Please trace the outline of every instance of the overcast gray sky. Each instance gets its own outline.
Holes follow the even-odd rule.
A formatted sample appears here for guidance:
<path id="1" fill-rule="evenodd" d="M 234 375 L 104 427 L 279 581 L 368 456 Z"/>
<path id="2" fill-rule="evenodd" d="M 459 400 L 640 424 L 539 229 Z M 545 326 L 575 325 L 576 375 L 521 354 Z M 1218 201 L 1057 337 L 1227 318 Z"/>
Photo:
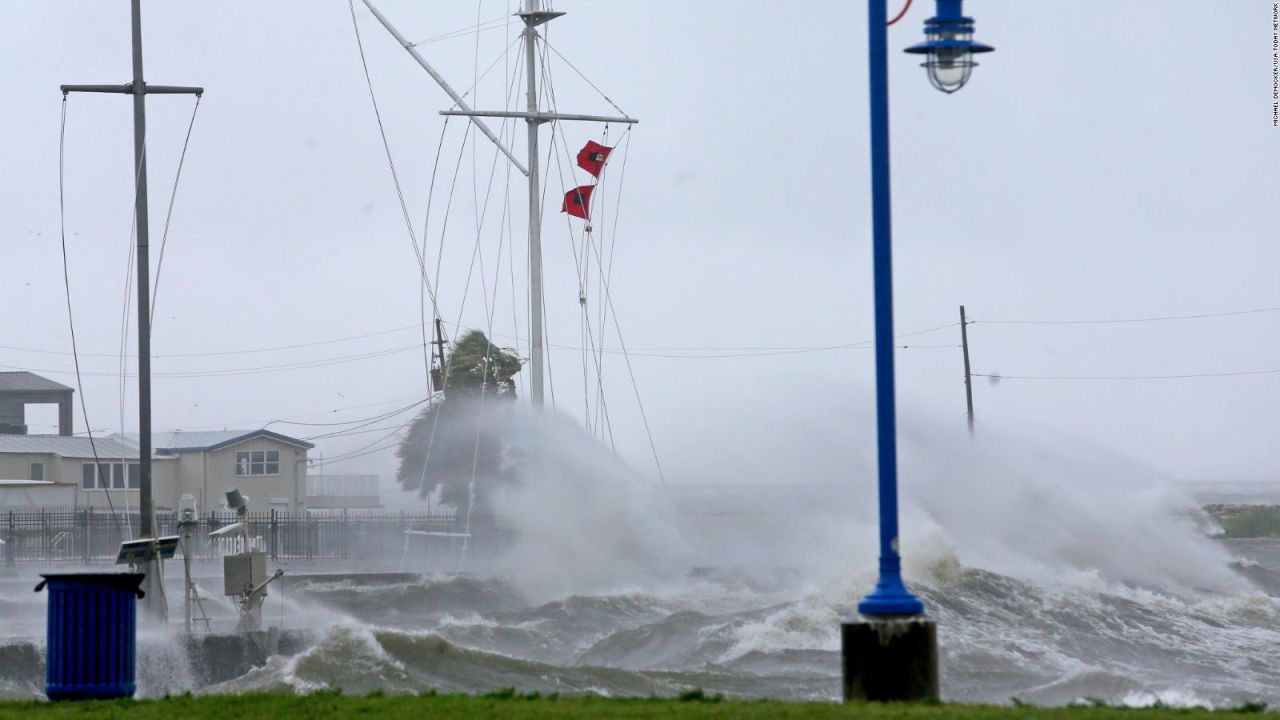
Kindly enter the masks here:
<path id="1" fill-rule="evenodd" d="M 969 308 L 974 371 L 1011 376 L 1145 376 L 1280 370 L 1280 312 L 1135 324 L 1013 325 L 980 321 L 1111 319 L 1208 314 L 1279 306 L 1280 129 L 1272 126 L 1272 5 L 1268 0 L 1089 0 L 1070 4 L 969 0 L 979 40 L 996 46 L 961 93 L 947 97 L 929 87 L 916 58 L 895 51 L 918 41 L 933 4 L 921 0 L 891 32 L 897 329 L 904 333 L 956 323 L 960 303 Z M 340 423 L 400 408 L 423 394 L 422 357 L 417 351 L 418 270 L 388 172 L 345 0 L 143 3 L 148 82 L 206 86 L 180 187 L 160 284 L 154 332 L 156 428 L 253 428 L 273 419 Z M 612 160 L 601 232 L 617 241 L 612 291 L 627 344 L 656 355 L 756 353 L 688 348 L 790 348 L 840 345 L 872 338 L 864 6 L 848 2 L 562 2 L 551 44 L 641 124 L 631 134 L 620 204 L 621 155 Z M 128 3 L 12 1 L 0 6 L 0 46 L 8 79 L 0 139 L 2 340 L 0 363 L 74 385 L 58 241 L 59 83 L 126 83 L 130 74 Z M 847 349 L 753 357 L 635 357 L 632 362 L 669 478 L 678 482 L 795 481 L 753 466 L 751 458 L 844 451 L 871 436 L 872 352 Z M 1106 446 L 1183 479 L 1277 477 L 1280 374 L 1178 380 L 1005 380 L 974 387 L 978 415 L 987 438 L 1072 436 Z M 67 226 L 72 290 L 90 418 L 95 428 L 120 428 L 118 358 L 132 205 L 130 105 L 124 96 L 76 95 L 69 98 L 66 149 Z M 420 231 L 447 97 L 356 2 L 369 65 L 415 228 Z M 462 290 L 495 150 L 485 142 L 464 148 L 448 231 L 439 227 L 464 131 L 456 119 L 445 132 L 428 255 L 445 239 L 439 298 L 445 318 L 485 328 L 480 289 Z M 964 404 L 958 326 L 903 341 L 941 346 L 899 351 L 899 390 L 904 416 L 963 426 Z M 550 171 L 546 228 L 549 341 L 580 346 L 576 276 L 559 195 L 571 184 Z M 148 103 L 153 244 L 158 244 L 171 182 L 193 103 L 189 97 L 152 97 Z M 523 273 L 524 190 L 499 167 L 482 247 L 489 281 L 499 272 L 495 334 L 526 335 L 505 266 L 495 269 L 499 199 L 510 193 L 518 273 Z M 379 7 L 413 40 L 508 15 L 512 2 L 379 0 Z M 495 29 L 422 45 L 421 50 L 461 90 L 502 53 L 516 29 Z M 624 363 L 609 355 L 604 381 L 620 452 L 644 469 L 647 449 Z M 613 109 L 557 58 L 552 71 L 560 111 L 603 112 Z M 580 354 L 559 348 L 552 353 L 558 407 L 582 416 Z M 475 105 L 500 108 L 511 55 L 477 87 Z M 331 458 L 376 443 L 385 431 L 316 441 Z M 386 451 L 347 460 L 337 471 L 392 473 L 394 458 Z M 839 481 L 839 463 L 817 463 L 801 480 Z M 601 129 L 565 124 L 564 141 L 574 149 Z M 341 362 L 284 371 L 207 375 L 332 359 Z M 129 382 L 122 424 L 136 428 L 135 384 Z M 323 433 L 324 427 L 271 425 L 300 438 Z M 165 355 L 226 353 L 303 344 L 292 350 L 176 358 Z M 36 413 L 32 431 L 52 432 L 53 414 Z"/>

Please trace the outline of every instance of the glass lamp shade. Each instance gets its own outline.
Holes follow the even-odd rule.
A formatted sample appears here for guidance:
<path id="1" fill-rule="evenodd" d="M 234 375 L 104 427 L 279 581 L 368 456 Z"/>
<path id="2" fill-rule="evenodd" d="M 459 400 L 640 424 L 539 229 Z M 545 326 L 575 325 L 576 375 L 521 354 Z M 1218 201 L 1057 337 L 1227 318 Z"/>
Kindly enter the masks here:
<path id="1" fill-rule="evenodd" d="M 948 94 L 956 92 L 967 83 L 977 63 L 972 59 L 975 53 L 992 52 L 995 48 L 973 41 L 973 20 L 960 15 L 959 2 L 947 3 L 939 0 L 939 16 L 926 21 L 925 26 L 926 41 L 905 49 L 907 53 L 925 55 L 925 62 L 921 65 L 926 68 L 931 84 L 937 89 Z"/>
<path id="2" fill-rule="evenodd" d="M 976 64 L 972 59 L 972 53 L 966 48 L 954 46 L 937 48 L 929 54 L 928 59 L 923 65 L 927 70 L 930 81 L 935 88 L 949 94 L 957 91 L 967 83 Z"/>

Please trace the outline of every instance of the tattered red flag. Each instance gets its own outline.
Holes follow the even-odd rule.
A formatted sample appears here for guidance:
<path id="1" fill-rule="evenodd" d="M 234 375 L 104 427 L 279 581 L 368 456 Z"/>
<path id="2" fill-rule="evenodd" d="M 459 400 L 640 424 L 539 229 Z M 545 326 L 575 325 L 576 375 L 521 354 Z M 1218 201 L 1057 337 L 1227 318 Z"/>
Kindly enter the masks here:
<path id="1" fill-rule="evenodd" d="M 589 219 L 589 206 L 591 194 L 594 190 L 594 186 L 588 185 L 583 185 L 567 192 L 565 196 L 561 211 L 580 218 Z"/>
<path id="2" fill-rule="evenodd" d="M 579 166 L 595 177 L 599 176 L 613 148 L 599 144 L 594 141 L 588 141 L 577 155 L 577 162 Z"/>

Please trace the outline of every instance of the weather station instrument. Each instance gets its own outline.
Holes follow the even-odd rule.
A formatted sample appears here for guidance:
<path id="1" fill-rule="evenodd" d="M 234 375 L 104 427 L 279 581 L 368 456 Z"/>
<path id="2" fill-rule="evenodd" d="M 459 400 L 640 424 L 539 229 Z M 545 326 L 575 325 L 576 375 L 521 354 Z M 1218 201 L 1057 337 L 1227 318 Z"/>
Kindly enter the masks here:
<path id="1" fill-rule="evenodd" d="M 267 586 L 285 573 L 281 568 L 268 575 L 266 568 L 266 553 L 251 547 L 248 529 L 248 507 L 250 498 L 239 491 L 238 487 L 234 486 L 226 490 L 226 508 L 237 512 L 238 522 L 211 533 L 210 538 L 231 536 L 238 531 L 242 540 L 241 553 L 223 556 L 224 576 L 224 595 L 233 598 L 240 616 L 237 630 L 251 631 L 260 629 L 260 610 L 267 596 Z"/>

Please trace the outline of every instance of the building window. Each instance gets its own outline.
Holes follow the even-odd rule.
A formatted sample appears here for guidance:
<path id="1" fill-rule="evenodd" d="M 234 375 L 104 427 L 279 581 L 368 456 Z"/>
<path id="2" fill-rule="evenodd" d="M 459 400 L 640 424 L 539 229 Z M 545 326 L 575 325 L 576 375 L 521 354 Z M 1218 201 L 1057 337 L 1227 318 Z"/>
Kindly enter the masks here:
<path id="1" fill-rule="evenodd" d="M 269 451 L 250 451 L 236 452 L 236 476 L 264 475 L 279 475 L 279 451 L 273 450 Z"/>
<path id="2" fill-rule="evenodd" d="M 106 490 L 110 489 L 119 490 L 140 488 L 140 467 L 138 463 L 101 463 L 95 473 L 95 467 L 93 463 L 83 463 L 82 468 L 82 488 L 86 490 Z"/>
<path id="3" fill-rule="evenodd" d="M 30 468 L 30 480 L 35 481 L 44 481 L 45 477 L 45 465 L 42 461 L 37 463 L 31 463 Z"/>

